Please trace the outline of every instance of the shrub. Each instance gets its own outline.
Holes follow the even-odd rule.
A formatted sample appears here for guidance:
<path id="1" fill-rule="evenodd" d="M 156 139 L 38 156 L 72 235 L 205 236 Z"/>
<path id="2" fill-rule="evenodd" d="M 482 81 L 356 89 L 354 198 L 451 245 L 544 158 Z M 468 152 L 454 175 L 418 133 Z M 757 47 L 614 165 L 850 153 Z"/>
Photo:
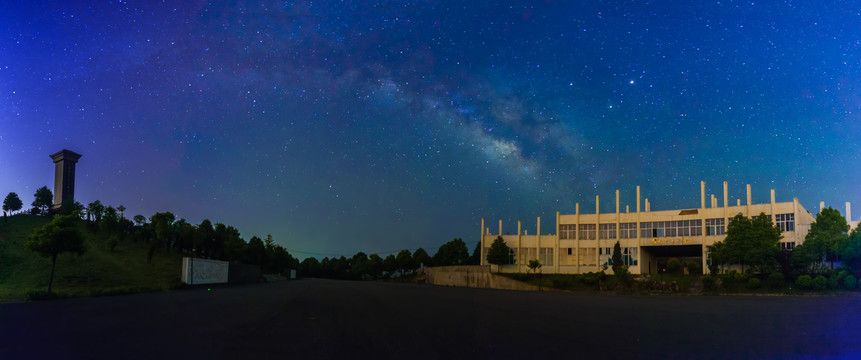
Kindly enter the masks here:
<path id="1" fill-rule="evenodd" d="M 716 278 L 713 276 L 704 276 L 702 279 L 703 287 L 706 289 L 713 289 L 715 286 L 716 282 Z"/>
<path id="2" fill-rule="evenodd" d="M 828 288 L 831 289 L 838 289 L 840 288 L 840 284 L 838 281 L 838 276 L 835 274 L 831 274 L 833 275 L 827 278 L 828 282 Z"/>
<path id="3" fill-rule="evenodd" d="M 847 275 L 843 281 L 844 288 L 848 290 L 853 290 L 856 288 L 857 284 L 857 279 L 852 275 Z"/>
<path id="4" fill-rule="evenodd" d="M 671 273 L 677 273 L 681 271 L 682 267 L 681 261 L 677 258 L 670 258 L 667 263 L 666 268 L 666 272 Z"/>
<path id="5" fill-rule="evenodd" d="M 817 277 L 813 279 L 813 286 L 814 290 L 821 291 L 826 289 L 828 285 L 828 279 L 821 275 L 818 275 Z"/>
<path id="6" fill-rule="evenodd" d="M 686 266 L 687 269 L 689 274 L 694 275 L 702 275 L 702 267 L 700 263 L 696 262 L 689 262 Z"/>
<path id="7" fill-rule="evenodd" d="M 802 275 L 797 278 L 796 282 L 796 286 L 802 289 L 806 290 L 812 288 L 813 284 L 813 281 L 810 275 Z"/>
<path id="8" fill-rule="evenodd" d="M 846 270 L 843 270 L 839 271 L 837 278 L 839 280 L 844 280 L 849 274 L 850 273 Z"/>
<path id="9" fill-rule="evenodd" d="M 761 283 L 759 279 L 754 277 L 755 278 L 751 278 L 748 280 L 747 287 L 752 290 L 756 289 L 760 287 Z"/>
<path id="10" fill-rule="evenodd" d="M 785 280 L 785 276 L 780 272 L 776 272 L 769 274 L 765 282 L 769 288 L 776 289 L 783 287 Z"/>
<path id="11" fill-rule="evenodd" d="M 738 283 L 742 283 L 746 282 L 749 276 L 745 273 L 735 272 L 733 274 L 733 280 Z"/>

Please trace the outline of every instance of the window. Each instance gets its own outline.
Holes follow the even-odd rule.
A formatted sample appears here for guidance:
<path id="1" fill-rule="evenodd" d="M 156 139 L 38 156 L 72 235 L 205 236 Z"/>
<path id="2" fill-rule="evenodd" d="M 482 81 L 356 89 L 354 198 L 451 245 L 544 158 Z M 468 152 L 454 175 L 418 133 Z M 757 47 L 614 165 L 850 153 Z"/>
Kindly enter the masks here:
<path id="1" fill-rule="evenodd" d="M 636 238 L 636 223 L 632 222 L 633 223 L 619 223 L 619 235 L 621 239 L 627 239 Z"/>
<path id="2" fill-rule="evenodd" d="M 596 240 L 596 224 L 580 224 L 578 235 L 580 240 Z"/>
<path id="3" fill-rule="evenodd" d="M 650 237 L 666 237 L 689 236 L 698 236 L 702 234 L 701 225 L 702 224 L 701 220 L 679 220 L 676 221 L 644 222 L 640 223 L 641 237 L 649 238 Z"/>
<path id="4" fill-rule="evenodd" d="M 564 224 L 560 225 L 560 239 L 565 240 L 571 240 L 575 239 L 576 229 L 576 224 Z"/>
<path id="5" fill-rule="evenodd" d="M 725 218 L 714 218 L 712 219 L 706 219 L 706 236 L 712 236 L 721 235 L 725 234 Z"/>
<path id="6" fill-rule="evenodd" d="M 559 255 L 559 265 L 576 265 L 576 252 L 574 248 L 561 248 Z"/>
<path id="7" fill-rule="evenodd" d="M 790 231 L 794 231 L 794 213 L 789 213 L 785 214 L 778 214 L 775 216 L 776 220 L 776 224 L 781 231 L 784 232 Z"/>
<path id="8" fill-rule="evenodd" d="M 580 248 L 578 253 L 579 261 L 580 266 L 592 266 L 596 265 L 595 261 L 596 257 L 596 248 Z"/>
<path id="9" fill-rule="evenodd" d="M 626 247 L 621 249 L 622 251 L 622 257 L 624 265 L 631 266 L 638 266 L 638 248 L 634 247 Z"/>
<path id="10" fill-rule="evenodd" d="M 789 250 L 789 251 L 793 250 L 795 246 L 795 242 L 781 242 L 780 245 L 782 250 Z"/>
<path id="11" fill-rule="evenodd" d="M 533 260 L 537 259 L 536 253 L 536 249 L 533 247 L 529 247 L 531 248 L 521 248 L 520 259 L 520 264 L 528 264 L 529 260 Z"/>
<path id="12" fill-rule="evenodd" d="M 616 226 L 615 222 L 610 224 L 599 224 L 599 239 L 616 239 Z"/>
<path id="13" fill-rule="evenodd" d="M 605 247 L 599 248 L 599 259 L 598 259 L 600 264 L 608 266 L 612 266 L 612 249 L 614 248 Z"/>
<path id="14" fill-rule="evenodd" d="M 539 256 L 539 260 L 543 266 L 553 266 L 553 248 L 540 248 Z"/>
<path id="15" fill-rule="evenodd" d="M 508 264 L 515 264 L 517 263 L 517 259 L 516 252 L 517 249 L 513 248 L 509 248 L 509 257 Z"/>

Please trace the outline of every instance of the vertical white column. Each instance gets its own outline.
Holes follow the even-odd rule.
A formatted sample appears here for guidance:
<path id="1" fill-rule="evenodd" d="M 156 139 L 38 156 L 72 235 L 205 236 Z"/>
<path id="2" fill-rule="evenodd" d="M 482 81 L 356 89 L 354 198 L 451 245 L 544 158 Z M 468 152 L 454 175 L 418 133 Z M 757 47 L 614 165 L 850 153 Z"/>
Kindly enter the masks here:
<path id="1" fill-rule="evenodd" d="M 485 218 L 482 217 L 481 222 L 481 230 L 480 245 L 479 245 L 481 257 L 480 259 L 480 263 L 481 265 L 485 265 L 484 243 L 485 223 Z"/>
<path id="2" fill-rule="evenodd" d="M 775 194 L 775 189 L 771 189 L 770 192 L 770 208 L 771 218 L 773 225 L 776 221 L 775 208 L 776 197 Z"/>
<path id="3" fill-rule="evenodd" d="M 556 215 L 556 224 L 555 245 L 553 257 L 554 261 L 554 272 L 559 274 L 559 264 L 560 260 L 559 245 L 559 240 L 560 218 L 560 214 L 557 210 Z"/>
<path id="4" fill-rule="evenodd" d="M 600 220 L 599 197 L 600 196 L 596 195 L 596 221 L 595 219 L 596 225 L 596 255 L 595 253 L 596 259 L 596 266 L 599 265 L 600 239 Z"/>

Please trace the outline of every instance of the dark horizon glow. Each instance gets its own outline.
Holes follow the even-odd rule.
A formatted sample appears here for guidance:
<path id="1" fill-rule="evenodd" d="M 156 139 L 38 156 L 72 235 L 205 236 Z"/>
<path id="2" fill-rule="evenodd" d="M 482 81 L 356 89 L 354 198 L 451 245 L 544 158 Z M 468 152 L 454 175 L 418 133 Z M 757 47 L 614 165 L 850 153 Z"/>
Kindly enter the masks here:
<path id="1" fill-rule="evenodd" d="M 673 2 L 515 3 L 434 1 L 414 2 L 262 1 L 165 3 L 120 1 L 92 4 L 3 2 L 0 15 L 0 196 L 15 191 L 28 208 L 37 187 L 53 187 L 53 165 L 48 155 L 65 148 L 83 155 L 77 166 L 76 200 L 126 206 L 126 217 L 168 210 L 196 225 L 205 218 L 237 227 L 245 239 L 268 234 L 299 258 L 389 252 L 422 247 L 432 254 L 442 243 L 458 237 L 474 247 L 483 216 L 494 233 L 501 218 L 506 232 L 515 233 L 517 218 L 533 234 L 538 215 L 551 230 L 556 212 L 593 212 L 595 195 L 600 195 L 602 212 L 615 211 L 615 189 L 621 189 L 622 205 L 635 209 L 635 186 L 640 185 L 653 210 L 699 207 L 699 180 L 722 201 L 722 181 L 729 181 L 731 205 L 744 196 L 744 184 L 752 184 L 754 204 L 769 202 L 769 189 L 775 188 L 779 203 L 797 197 L 806 210 L 817 213 L 819 200 L 843 212 L 846 200 L 856 205 L 854 220 L 861 216 L 861 177 L 859 147 L 861 132 L 861 12 L 855 4 L 717 2 L 684 4 Z"/>

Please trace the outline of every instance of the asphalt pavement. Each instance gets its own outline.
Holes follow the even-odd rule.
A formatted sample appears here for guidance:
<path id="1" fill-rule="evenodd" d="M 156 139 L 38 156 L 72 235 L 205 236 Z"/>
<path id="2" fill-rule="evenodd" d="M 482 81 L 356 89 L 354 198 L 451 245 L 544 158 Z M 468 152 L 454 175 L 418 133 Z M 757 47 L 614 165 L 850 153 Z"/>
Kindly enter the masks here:
<path id="1" fill-rule="evenodd" d="M 358 358 L 443 359 L 464 358 L 481 359 L 538 358 L 543 357 L 623 359 L 714 359 L 861 358 L 861 296 L 631 296 L 490 290 L 393 283 L 306 279 L 294 281 L 229 287 L 199 288 L 168 292 L 0 305 L 0 359 L 259 359 L 294 358 L 309 359 Z"/>

